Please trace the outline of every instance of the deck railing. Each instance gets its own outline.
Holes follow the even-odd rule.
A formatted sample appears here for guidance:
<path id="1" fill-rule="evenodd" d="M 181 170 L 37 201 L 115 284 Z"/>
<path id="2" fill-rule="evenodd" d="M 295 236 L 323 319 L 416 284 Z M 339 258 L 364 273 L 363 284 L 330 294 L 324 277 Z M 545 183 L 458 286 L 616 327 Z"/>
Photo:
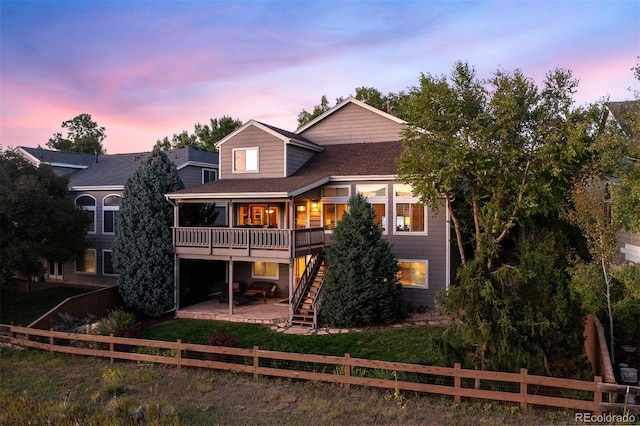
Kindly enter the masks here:
<path id="1" fill-rule="evenodd" d="M 248 248 L 282 250 L 289 250 L 293 240 L 297 249 L 324 244 L 324 228 L 280 229 L 249 228 L 207 227 L 174 227 L 174 246 L 179 247 L 226 248 Z"/>

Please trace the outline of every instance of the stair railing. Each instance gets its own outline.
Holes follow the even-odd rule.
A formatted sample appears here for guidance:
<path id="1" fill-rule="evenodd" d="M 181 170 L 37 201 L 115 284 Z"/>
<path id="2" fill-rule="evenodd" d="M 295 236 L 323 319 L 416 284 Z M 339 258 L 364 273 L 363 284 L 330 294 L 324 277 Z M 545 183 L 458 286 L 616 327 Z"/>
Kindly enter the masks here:
<path id="1" fill-rule="evenodd" d="M 323 276 L 321 281 L 320 281 L 316 297 L 312 302 L 313 314 L 314 315 L 312 328 L 317 329 L 319 324 L 318 323 L 318 318 L 322 305 L 322 287 L 325 280 L 325 276 Z M 323 259 L 320 263 L 325 265 L 325 272 L 326 270 L 326 260 Z M 320 266 L 319 264 L 318 268 L 319 270 Z"/>
<path id="2" fill-rule="evenodd" d="M 292 315 L 294 315 L 300 307 L 310 288 L 313 282 L 313 280 L 320 266 L 323 254 L 320 252 L 312 255 L 308 262 L 295 290 L 292 299 Z"/>

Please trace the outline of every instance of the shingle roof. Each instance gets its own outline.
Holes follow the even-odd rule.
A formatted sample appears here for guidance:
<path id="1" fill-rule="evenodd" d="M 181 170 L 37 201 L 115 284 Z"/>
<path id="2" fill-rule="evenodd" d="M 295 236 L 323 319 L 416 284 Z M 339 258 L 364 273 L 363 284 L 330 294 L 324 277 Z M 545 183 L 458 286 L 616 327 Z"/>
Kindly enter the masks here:
<path id="1" fill-rule="evenodd" d="M 396 160 L 402 149 L 402 143 L 398 141 L 380 143 L 331 145 L 325 146 L 323 151 L 316 154 L 292 176 L 280 178 L 266 178 L 222 179 L 186 189 L 170 194 L 170 198 L 178 198 L 182 195 L 206 194 L 211 197 L 238 194 L 277 194 L 296 195 L 300 190 L 312 189 L 308 186 L 316 186 L 326 182 L 332 177 L 343 176 L 397 176 L 397 167 Z"/>
<path id="2" fill-rule="evenodd" d="M 40 148 L 24 147 L 18 147 L 26 152 L 39 162 L 52 165 L 62 165 L 86 167 L 92 164 L 95 160 L 95 155 L 91 154 L 57 151 Z"/>
<path id="3" fill-rule="evenodd" d="M 73 164 L 87 167 L 72 173 L 69 177 L 69 187 L 112 186 L 123 186 L 130 177 L 140 165 L 143 160 L 151 156 L 151 152 L 116 154 L 98 156 L 86 154 L 47 150 L 36 148 L 19 147 L 46 164 Z M 218 153 L 203 150 L 188 146 L 166 152 L 170 160 L 179 168 L 190 163 L 209 164 L 213 167 L 218 166 Z"/>

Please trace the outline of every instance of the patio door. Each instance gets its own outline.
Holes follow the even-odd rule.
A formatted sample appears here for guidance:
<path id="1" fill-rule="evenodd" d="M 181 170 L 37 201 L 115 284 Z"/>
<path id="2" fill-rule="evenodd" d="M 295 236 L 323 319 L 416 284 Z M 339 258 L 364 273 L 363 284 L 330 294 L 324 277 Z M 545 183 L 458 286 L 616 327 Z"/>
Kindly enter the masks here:
<path id="1" fill-rule="evenodd" d="M 48 261 L 48 277 L 49 279 L 58 280 L 62 280 L 63 278 L 63 264 L 60 262 Z"/>

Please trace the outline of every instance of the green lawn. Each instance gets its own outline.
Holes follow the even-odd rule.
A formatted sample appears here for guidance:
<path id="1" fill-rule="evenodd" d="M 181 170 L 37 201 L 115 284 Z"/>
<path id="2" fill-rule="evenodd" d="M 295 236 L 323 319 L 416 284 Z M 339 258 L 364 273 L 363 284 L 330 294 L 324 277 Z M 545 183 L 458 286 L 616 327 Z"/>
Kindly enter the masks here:
<path id="1" fill-rule="evenodd" d="M 66 299 L 73 296 L 87 292 L 89 290 L 80 288 L 70 287 L 57 287 L 48 289 L 34 290 L 30 292 L 22 291 L 11 291 L 3 290 L 0 296 L 0 323 L 22 326 L 27 326 L 32 322 Z"/>
<path id="2" fill-rule="evenodd" d="M 428 365 L 451 366 L 456 362 L 463 362 L 465 351 L 456 336 L 444 335 L 444 328 L 428 326 L 392 327 L 339 334 L 315 335 L 298 335 L 278 333 L 261 325 L 204 320 L 175 319 L 160 323 L 142 332 L 139 337 L 149 339 L 173 341 L 181 338 L 183 342 L 203 344 L 220 330 L 224 330 L 239 340 L 240 347 L 249 348 L 255 346 L 268 350 L 339 356 L 349 353 L 352 357 Z"/>

